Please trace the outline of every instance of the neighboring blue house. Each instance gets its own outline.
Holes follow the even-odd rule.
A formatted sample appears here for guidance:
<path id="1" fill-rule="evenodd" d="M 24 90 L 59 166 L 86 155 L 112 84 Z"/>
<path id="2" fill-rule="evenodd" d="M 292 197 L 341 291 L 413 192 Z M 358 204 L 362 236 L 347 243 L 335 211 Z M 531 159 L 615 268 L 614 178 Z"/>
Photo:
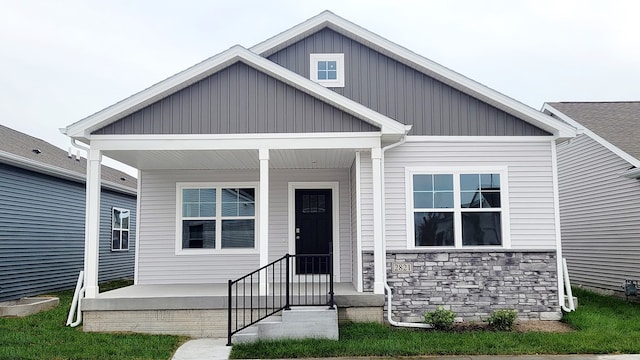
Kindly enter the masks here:
<path id="1" fill-rule="evenodd" d="M 0 125 L 0 301 L 9 300 L 74 287 L 79 273 L 83 268 L 85 225 L 85 199 L 86 159 L 73 156 L 47 142 Z M 122 172 L 103 166 L 102 175 L 99 282 L 122 278 L 133 278 L 135 246 L 136 195 L 137 180 Z"/>

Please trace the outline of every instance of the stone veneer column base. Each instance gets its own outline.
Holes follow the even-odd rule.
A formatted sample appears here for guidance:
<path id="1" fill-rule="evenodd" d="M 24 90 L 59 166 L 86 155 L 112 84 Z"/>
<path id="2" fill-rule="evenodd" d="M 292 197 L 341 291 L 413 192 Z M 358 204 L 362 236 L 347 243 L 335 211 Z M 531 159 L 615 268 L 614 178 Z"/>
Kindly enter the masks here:
<path id="1" fill-rule="evenodd" d="M 500 309 L 516 309 L 520 320 L 559 320 L 562 315 L 558 300 L 556 261 L 556 252 L 552 250 L 543 251 L 535 250 L 497 250 L 485 251 L 447 250 L 439 251 L 405 250 L 405 251 L 387 251 L 387 281 L 393 292 L 393 316 L 395 320 L 405 322 L 422 322 L 424 313 L 434 310 L 438 305 L 457 313 L 457 321 L 483 321 L 494 311 Z M 363 271 L 365 291 L 370 291 L 373 280 L 373 253 L 363 251 Z M 411 273 L 395 273 L 391 271 L 393 263 L 410 263 L 413 269 Z"/>

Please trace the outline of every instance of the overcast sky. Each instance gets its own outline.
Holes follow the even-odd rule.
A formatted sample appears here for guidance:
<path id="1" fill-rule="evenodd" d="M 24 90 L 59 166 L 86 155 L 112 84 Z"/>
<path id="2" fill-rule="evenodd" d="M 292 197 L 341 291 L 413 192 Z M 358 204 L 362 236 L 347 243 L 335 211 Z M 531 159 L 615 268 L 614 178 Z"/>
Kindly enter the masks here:
<path id="1" fill-rule="evenodd" d="M 559 0 L 551 1 L 449 1 L 351 1 L 347 0 L 299 1 L 210 1 L 118 0 L 100 1 L 0 0 L 0 124 L 46 140 L 67 150 L 70 141 L 58 130 L 154 84 L 196 63 L 238 44 L 248 48 L 328 9 L 340 16 L 447 67 L 536 109 L 540 109 L 545 101 L 601 101 L 640 100 L 640 1 L 616 1 Z"/>

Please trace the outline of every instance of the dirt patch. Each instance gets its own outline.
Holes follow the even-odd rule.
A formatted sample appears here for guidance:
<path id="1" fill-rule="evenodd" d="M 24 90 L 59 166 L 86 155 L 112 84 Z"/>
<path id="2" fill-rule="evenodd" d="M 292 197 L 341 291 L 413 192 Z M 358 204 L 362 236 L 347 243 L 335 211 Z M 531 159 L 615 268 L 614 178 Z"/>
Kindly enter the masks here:
<path id="1" fill-rule="evenodd" d="M 559 321 L 550 321 L 529 320 L 525 321 L 517 321 L 514 327 L 513 331 L 518 332 L 540 332 L 559 333 L 563 333 L 575 331 L 572 327 Z M 454 331 L 458 332 L 479 331 L 492 331 L 487 323 L 479 322 L 464 322 L 454 324 Z"/>
<path id="2" fill-rule="evenodd" d="M 563 333 L 572 332 L 576 330 L 569 325 L 558 321 L 556 321 L 527 320 L 529 321 L 517 321 L 514 330 L 518 332 L 544 332 Z"/>

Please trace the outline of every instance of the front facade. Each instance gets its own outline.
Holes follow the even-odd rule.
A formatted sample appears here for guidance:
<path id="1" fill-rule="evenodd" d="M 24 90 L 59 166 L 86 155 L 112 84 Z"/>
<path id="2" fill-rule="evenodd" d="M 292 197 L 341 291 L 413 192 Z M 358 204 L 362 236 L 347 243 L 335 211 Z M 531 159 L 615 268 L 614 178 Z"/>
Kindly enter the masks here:
<path id="1" fill-rule="evenodd" d="M 90 161 L 97 168 L 103 153 L 140 169 L 140 177 L 136 286 L 179 284 L 225 284 L 286 254 L 314 254 L 332 252 L 334 281 L 351 286 L 356 293 L 383 295 L 387 286 L 393 295 L 392 303 L 386 303 L 391 321 L 421 322 L 423 313 L 441 304 L 457 312 L 463 320 L 476 320 L 500 308 L 516 308 L 523 319 L 556 319 L 560 317 L 559 230 L 555 173 L 555 140 L 575 136 L 574 128 L 525 106 L 377 36 L 329 12 L 325 12 L 248 50 L 237 46 L 65 129 L 67 135 L 90 144 Z M 97 310 L 101 296 L 94 287 L 90 262 L 86 295 Z M 306 276 L 326 271 L 314 266 L 294 268 L 292 276 Z M 100 206 L 96 198 L 88 204 L 90 212 Z M 89 194 L 99 185 L 90 184 Z"/>
<path id="2" fill-rule="evenodd" d="M 574 102 L 546 103 L 542 110 L 580 129 L 581 134 L 574 139 L 558 144 L 558 168 L 563 251 L 567 260 L 571 283 L 608 293 L 624 296 L 623 286 L 626 280 L 640 281 L 640 265 L 637 260 L 640 255 L 640 244 L 637 237 L 640 232 L 640 181 L 640 148 L 637 143 L 640 119 L 640 102 Z"/>
<path id="3" fill-rule="evenodd" d="M 0 252 L 0 301 L 6 301 L 74 287 L 84 262 L 85 190 L 84 182 L 86 161 L 64 151 L 44 141 L 0 125 Z M 105 167 L 105 180 L 102 186 L 100 215 L 101 219 L 99 255 L 100 269 L 98 278 L 100 282 L 116 279 L 133 278 L 134 270 L 136 199 L 135 179 L 121 172 Z M 114 218 L 125 219 L 121 221 L 111 222 Z M 117 238 L 112 234 L 115 229 Z"/>

